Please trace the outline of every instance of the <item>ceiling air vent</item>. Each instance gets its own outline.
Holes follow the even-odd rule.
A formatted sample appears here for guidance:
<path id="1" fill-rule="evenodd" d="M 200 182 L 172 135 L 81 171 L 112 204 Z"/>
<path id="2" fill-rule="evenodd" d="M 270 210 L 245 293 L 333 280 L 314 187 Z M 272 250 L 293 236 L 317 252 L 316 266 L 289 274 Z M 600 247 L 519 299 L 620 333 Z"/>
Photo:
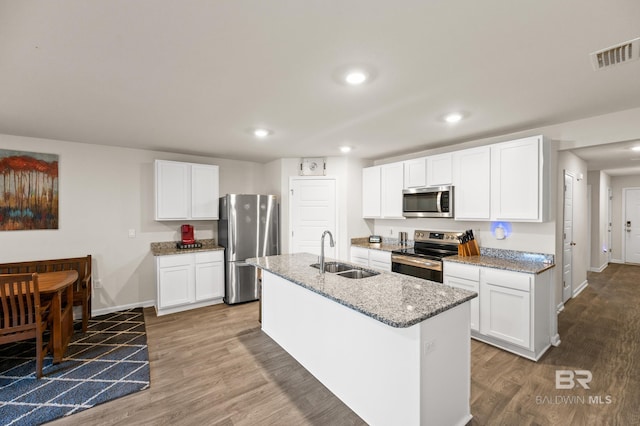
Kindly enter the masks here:
<path id="1" fill-rule="evenodd" d="M 640 38 L 637 38 L 612 47 L 591 53 L 591 59 L 595 71 L 611 67 L 616 65 L 638 60 L 640 56 Z"/>

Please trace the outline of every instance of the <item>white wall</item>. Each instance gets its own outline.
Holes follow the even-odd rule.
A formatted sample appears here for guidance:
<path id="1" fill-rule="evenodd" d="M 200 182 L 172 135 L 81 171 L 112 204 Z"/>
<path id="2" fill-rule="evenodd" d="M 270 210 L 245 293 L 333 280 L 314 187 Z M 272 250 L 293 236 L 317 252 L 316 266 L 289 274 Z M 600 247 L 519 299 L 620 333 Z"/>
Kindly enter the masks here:
<path id="1" fill-rule="evenodd" d="M 591 220 L 590 237 L 591 241 L 590 254 L 590 270 L 597 271 L 601 271 L 607 266 L 609 257 L 607 250 L 609 249 L 608 234 L 608 192 L 611 185 L 609 175 L 601 171 L 592 171 L 588 173 L 587 183 L 591 188 L 591 204 L 590 208 L 591 214 Z"/>
<path id="2" fill-rule="evenodd" d="M 326 157 L 326 177 L 336 177 L 337 181 L 338 234 L 336 238 L 339 258 L 347 260 L 349 255 L 350 238 L 369 235 L 371 231 L 362 217 L 361 208 L 362 168 L 371 163 L 346 156 L 344 157 Z M 290 253 L 289 238 L 290 233 L 289 224 L 289 211 L 290 205 L 289 192 L 290 178 L 299 176 L 300 158 L 284 158 L 268 163 L 265 167 L 272 172 L 267 173 L 270 186 L 279 185 L 281 197 L 281 253 Z M 320 236 L 318 236 L 318 246 L 320 243 Z"/>
<path id="3" fill-rule="evenodd" d="M 0 135 L 0 149 L 4 149 L 59 154 L 59 230 L 0 231 L 0 262 L 6 262 L 81 256 L 92 253 L 94 260 L 94 279 L 101 279 L 103 288 L 94 290 L 93 310 L 146 303 L 155 299 L 155 265 L 150 250 L 150 242 L 178 240 L 180 222 L 155 222 L 154 217 L 154 159 L 164 159 L 220 165 L 220 193 L 235 192 L 253 193 L 260 189 L 263 165 L 256 163 L 77 143 L 42 139 Z M 194 222 L 197 238 L 217 238 L 217 221 Z M 128 238 L 128 229 L 136 230 L 136 238 Z"/>
<path id="4" fill-rule="evenodd" d="M 612 217 L 612 261 L 620 263 L 624 261 L 624 241 L 626 234 L 624 223 L 625 221 L 623 209 L 624 202 L 623 201 L 624 196 L 623 191 L 624 188 L 640 188 L 640 175 L 631 175 L 627 176 L 611 176 L 611 185 L 613 194 Z"/>

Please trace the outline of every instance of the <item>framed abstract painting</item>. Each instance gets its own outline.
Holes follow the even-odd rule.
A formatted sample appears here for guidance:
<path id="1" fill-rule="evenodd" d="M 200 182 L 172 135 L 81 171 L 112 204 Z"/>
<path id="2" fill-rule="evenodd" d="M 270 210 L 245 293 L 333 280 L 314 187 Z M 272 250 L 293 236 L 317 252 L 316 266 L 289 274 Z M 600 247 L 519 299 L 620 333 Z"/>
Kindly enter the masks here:
<path id="1" fill-rule="evenodd" d="M 0 230 L 17 230 L 58 229 L 58 169 L 59 155 L 49 154 L 7 150 L 0 149 Z"/>

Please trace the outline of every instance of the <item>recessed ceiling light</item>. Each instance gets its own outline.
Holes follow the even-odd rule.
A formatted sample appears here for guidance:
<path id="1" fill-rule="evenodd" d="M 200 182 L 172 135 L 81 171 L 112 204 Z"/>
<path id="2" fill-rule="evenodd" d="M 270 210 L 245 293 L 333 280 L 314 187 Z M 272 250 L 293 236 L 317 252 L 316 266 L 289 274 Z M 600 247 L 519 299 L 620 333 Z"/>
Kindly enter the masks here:
<path id="1" fill-rule="evenodd" d="M 635 146 L 630 149 L 633 151 L 640 151 L 640 146 Z"/>
<path id="2" fill-rule="evenodd" d="M 343 146 L 339 148 L 342 153 L 347 153 L 351 151 L 353 149 L 349 146 Z"/>
<path id="3" fill-rule="evenodd" d="M 450 113 L 444 117 L 444 119 L 447 123 L 451 123 L 451 124 L 459 122 L 463 117 L 463 115 L 459 113 Z"/>
<path id="4" fill-rule="evenodd" d="M 350 85 L 359 85 L 367 81 L 368 77 L 367 73 L 361 70 L 352 70 L 345 75 L 345 82 Z"/>
<path id="5" fill-rule="evenodd" d="M 270 135 L 274 133 L 273 132 L 267 129 L 263 128 L 256 128 L 252 130 L 253 135 L 258 138 L 265 138 Z"/>
<path id="6" fill-rule="evenodd" d="M 333 74 L 334 80 L 340 84 L 352 86 L 359 86 L 372 81 L 376 75 L 374 68 L 367 65 L 352 65 L 348 66 L 344 66 L 337 69 Z"/>

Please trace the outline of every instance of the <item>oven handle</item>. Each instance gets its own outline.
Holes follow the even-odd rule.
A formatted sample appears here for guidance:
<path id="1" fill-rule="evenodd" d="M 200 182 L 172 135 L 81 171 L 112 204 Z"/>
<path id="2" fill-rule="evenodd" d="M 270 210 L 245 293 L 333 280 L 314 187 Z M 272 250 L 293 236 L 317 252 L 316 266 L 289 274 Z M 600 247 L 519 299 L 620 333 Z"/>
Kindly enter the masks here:
<path id="1" fill-rule="evenodd" d="M 409 256 L 396 255 L 392 255 L 391 259 L 393 264 L 394 263 L 411 266 L 438 271 L 442 271 L 442 262 L 431 261 L 423 259 L 413 257 Z"/>

